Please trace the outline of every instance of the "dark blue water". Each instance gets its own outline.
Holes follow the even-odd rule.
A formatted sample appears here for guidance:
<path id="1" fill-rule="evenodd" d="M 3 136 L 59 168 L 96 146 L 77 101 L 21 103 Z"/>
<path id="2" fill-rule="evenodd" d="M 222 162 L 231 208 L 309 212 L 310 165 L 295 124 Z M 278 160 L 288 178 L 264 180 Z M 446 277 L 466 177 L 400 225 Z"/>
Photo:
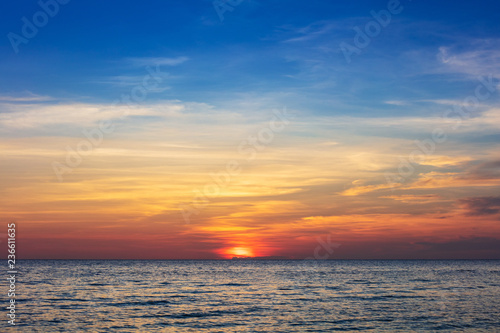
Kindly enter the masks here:
<path id="1" fill-rule="evenodd" d="M 384 331 L 464 331 L 491 332 L 500 331 L 500 261 L 265 261 L 261 260 L 181 261 L 30 261 L 19 262 L 17 331 L 25 332 L 279 332 Z"/>

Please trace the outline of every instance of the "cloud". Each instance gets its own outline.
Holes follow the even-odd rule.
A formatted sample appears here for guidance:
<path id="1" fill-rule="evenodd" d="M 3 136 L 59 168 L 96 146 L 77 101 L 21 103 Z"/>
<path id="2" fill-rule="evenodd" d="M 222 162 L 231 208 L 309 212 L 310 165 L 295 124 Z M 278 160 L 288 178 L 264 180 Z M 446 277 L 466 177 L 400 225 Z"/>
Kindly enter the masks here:
<path id="1" fill-rule="evenodd" d="M 419 242 L 416 244 L 427 246 L 429 251 L 446 252 L 455 252 L 459 253 L 465 251 L 494 251 L 498 252 L 500 248 L 500 239 L 489 237 L 461 237 L 457 240 L 454 240 L 446 242 Z"/>
<path id="2" fill-rule="evenodd" d="M 184 56 L 175 58 L 155 57 L 127 58 L 123 61 L 129 66 L 142 68 L 152 67 L 148 71 L 154 71 L 155 72 L 154 76 L 162 79 L 162 82 L 172 81 L 174 79 L 179 77 L 171 75 L 160 68 L 163 66 L 176 66 L 186 62 L 189 58 Z M 118 75 L 101 77 L 91 81 L 91 83 L 106 84 L 115 85 L 113 86 L 130 87 L 143 84 L 146 72 L 141 75 Z M 159 87 L 148 89 L 152 92 L 158 93 L 172 88 L 168 86 L 161 86 Z"/>
<path id="3" fill-rule="evenodd" d="M 500 160 L 490 161 L 484 162 L 474 167 L 469 171 L 468 178 L 475 179 L 500 179 Z"/>
<path id="4" fill-rule="evenodd" d="M 19 102 L 29 103 L 30 102 L 41 102 L 50 101 L 54 99 L 52 97 L 39 95 L 28 92 L 29 93 L 22 95 L 24 96 L 13 96 L 1 95 L 0 98 L 0 102 L 14 103 Z"/>
<path id="5" fill-rule="evenodd" d="M 177 112 L 183 106 L 172 104 L 165 104 L 160 107 L 154 108 L 155 107 L 138 106 L 134 108 L 130 108 L 124 105 L 120 106 L 93 104 L 73 103 L 75 104 L 44 105 L 35 108 L 30 105 L 11 106 L 10 112 L 0 113 L 0 127 L 11 128 L 34 128 L 48 126 L 56 124 L 71 124 L 79 127 L 84 126 L 88 126 L 102 120 L 119 119 L 123 117 L 134 116 L 159 116 L 167 114 L 169 112 Z"/>
<path id="6" fill-rule="evenodd" d="M 189 60 L 189 58 L 184 56 L 174 58 L 162 57 L 143 57 L 127 58 L 126 61 L 133 66 L 137 67 L 154 66 L 176 66 L 181 64 Z"/>
<path id="7" fill-rule="evenodd" d="M 92 80 L 91 83 L 111 85 L 118 87 L 127 87 L 129 88 L 143 85 L 144 75 L 118 75 L 116 76 L 109 76 L 101 78 L 96 80 Z M 154 93 L 159 93 L 171 89 L 171 86 L 165 86 L 161 85 L 153 88 L 148 88 L 147 92 Z M 174 76 L 172 76 L 167 73 L 160 73 L 157 77 L 162 79 L 162 82 L 166 82 L 168 80 L 172 80 Z"/>
<path id="8" fill-rule="evenodd" d="M 390 101 L 385 101 L 384 103 L 389 105 L 402 106 L 408 105 L 408 103 L 404 101 L 396 100 L 388 100 Z"/>
<path id="9" fill-rule="evenodd" d="M 395 186 L 392 184 L 380 184 L 378 185 L 356 186 L 345 190 L 340 193 L 339 194 L 343 196 L 356 196 L 370 192 L 381 190 L 384 190 L 393 188 Z"/>
<path id="10" fill-rule="evenodd" d="M 500 197 L 469 197 L 471 198 L 461 199 L 460 202 L 469 210 L 466 214 L 466 216 L 480 216 L 497 214 L 500 210 Z"/>
<path id="11" fill-rule="evenodd" d="M 317 38 L 341 27 L 338 23 L 332 22 L 318 21 L 320 22 L 315 22 L 304 27 L 297 28 L 293 28 L 287 27 L 294 36 L 294 37 L 285 40 L 282 42 L 287 43 L 306 42 Z"/>
<path id="12" fill-rule="evenodd" d="M 439 195 L 433 194 L 417 195 L 408 194 L 404 195 L 394 195 L 382 197 L 382 198 L 386 198 L 395 200 L 400 201 L 404 203 L 414 203 L 419 204 L 432 203 L 438 201 L 442 199 Z"/>
<path id="13" fill-rule="evenodd" d="M 495 77 L 500 77 L 500 71 L 498 66 L 500 63 L 500 52 L 498 48 L 499 40 L 476 40 L 471 42 L 471 50 L 463 51 L 459 51 L 452 47 L 440 47 L 437 56 L 439 61 L 444 65 L 446 70 L 452 72 L 465 74 L 473 76 L 488 75 L 492 74 Z"/>
<path id="14" fill-rule="evenodd" d="M 423 102 L 433 103 L 435 104 L 442 105 L 455 106 L 464 107 L 464 103 L 463 100 L 459 100 L 441 99 L 426 99 L 422 100 L 419 101 Z M 479 107 L 484 107 L 488 105 L 484 104 L 476 103 L 476 106 Z"/>

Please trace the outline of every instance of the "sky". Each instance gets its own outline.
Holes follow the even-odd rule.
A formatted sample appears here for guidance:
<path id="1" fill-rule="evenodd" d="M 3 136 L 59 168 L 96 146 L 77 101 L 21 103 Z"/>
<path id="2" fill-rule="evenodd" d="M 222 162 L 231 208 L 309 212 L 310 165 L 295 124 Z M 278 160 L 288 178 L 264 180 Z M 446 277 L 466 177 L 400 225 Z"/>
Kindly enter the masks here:
<path id="1" fill-rule="evenodd" d="M 125 1 L 27 0 L 2 2 L 0 28 L 0 219 L 4 225 L 15 221 L 19 258 L 56 259 L 211 259 L 276 256 L 299 259 L 500 259 L 500 4 L 496 1 L 293 1 L 219 0 Z"/>

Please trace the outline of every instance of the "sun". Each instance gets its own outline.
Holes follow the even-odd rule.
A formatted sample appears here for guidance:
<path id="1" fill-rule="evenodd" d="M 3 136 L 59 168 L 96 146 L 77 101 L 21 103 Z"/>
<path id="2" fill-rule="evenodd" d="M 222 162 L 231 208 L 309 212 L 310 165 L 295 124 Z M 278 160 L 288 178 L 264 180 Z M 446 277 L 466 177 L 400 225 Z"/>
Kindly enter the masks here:
<path id="1" fill-rule="evenodd" d="M 227 249 L 225 252 L 228 257 L 238 256 L 239 257 L 250 257 L 254 256 L 253 250 L 247 247 L 243 247 L 239 246 L 240 247 L 235 247 Z"/>

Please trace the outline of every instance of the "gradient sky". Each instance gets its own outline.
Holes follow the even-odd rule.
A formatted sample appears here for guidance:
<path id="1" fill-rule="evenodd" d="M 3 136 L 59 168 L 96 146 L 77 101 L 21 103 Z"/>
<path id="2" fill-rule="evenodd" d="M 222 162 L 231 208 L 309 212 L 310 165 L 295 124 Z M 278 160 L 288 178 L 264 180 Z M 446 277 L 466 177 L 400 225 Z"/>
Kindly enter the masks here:
<path id="1" fill-rule="evenodd" d="M 48 6 L 49 16 L 35 0 L 2 2 L 0 57 L 0 202 L 2 223 L 17 222 L 18 253 L 21 258 L 115 258 L 206 259 L 239 256 L 265 256 L 351 258 L 500 258 L 500 23 L 499 1 L 259 1 L 249 0 L 214 3 L 210 1 L 68 1 Z M 327 252 L 321 244 L 334 242 L 334 251 Z M 371 11 L 383 21 L 383 26 L 376 22 Z M 390 20 L 380 12 L 392 10 Z M 235 172 L 227 178 L 228 168 Z"/>

